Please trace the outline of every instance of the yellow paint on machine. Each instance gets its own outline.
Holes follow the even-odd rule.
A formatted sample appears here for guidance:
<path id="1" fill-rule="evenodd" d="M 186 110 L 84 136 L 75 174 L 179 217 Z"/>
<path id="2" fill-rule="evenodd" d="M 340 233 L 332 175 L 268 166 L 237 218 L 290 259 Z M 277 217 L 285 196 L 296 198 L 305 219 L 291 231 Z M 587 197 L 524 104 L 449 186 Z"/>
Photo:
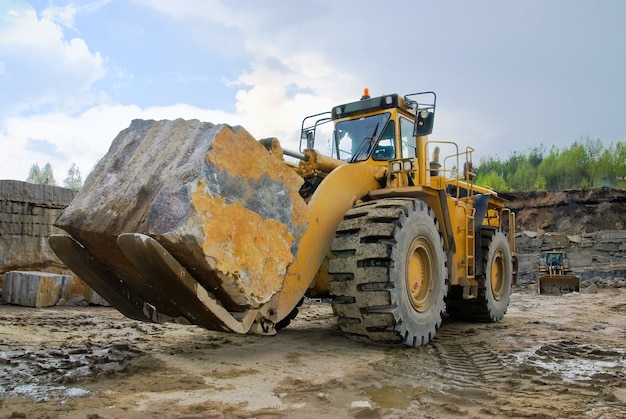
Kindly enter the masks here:
<path id="1" fill-rule="evenodd" d="M 381 177 L 384 172 L 384 167 L 363 164 L 342 165 L 329 174 L 319 186 L 309 202 L 311 213 L 310 223 L 300 242 L 295 261 L 288 268 L 278 305 L 278 319 L 282 319 L 290 313 L 308 289 L 324 259 L 330 250 L 336 230 L 344 215 L 353 206 L 356 201 L 364 196 L 371 190 L 377 189 L 381 187 L 376 179 Z"/>

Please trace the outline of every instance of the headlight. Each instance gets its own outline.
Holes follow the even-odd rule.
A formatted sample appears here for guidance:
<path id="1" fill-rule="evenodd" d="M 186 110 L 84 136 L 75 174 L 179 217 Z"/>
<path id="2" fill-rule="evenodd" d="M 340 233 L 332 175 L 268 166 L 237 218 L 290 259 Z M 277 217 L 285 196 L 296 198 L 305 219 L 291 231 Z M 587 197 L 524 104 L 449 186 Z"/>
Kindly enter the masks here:
<path id="1" fill-rule="evenodd" d="M 408 160 L 403 162 L 404 169 L 405 171 L 409 171 L 413 169 L 413 162 L 412 160 Z"/>
<path id="2" fill-rule="evenodd" d="M 392 168 L 392 172 L 397 172 L 401 171 L 402 167 L 401 162 L 393 162 L 391 166 Z"/>

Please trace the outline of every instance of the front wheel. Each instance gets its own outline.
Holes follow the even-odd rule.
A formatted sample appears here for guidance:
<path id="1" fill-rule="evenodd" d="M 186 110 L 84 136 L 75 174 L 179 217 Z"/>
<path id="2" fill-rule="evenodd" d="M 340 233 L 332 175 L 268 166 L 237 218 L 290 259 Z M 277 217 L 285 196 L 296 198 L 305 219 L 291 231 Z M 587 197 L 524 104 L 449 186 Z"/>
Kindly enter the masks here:
<path id="1" fill-rule="evenodd" d="M 413 346 L 419 346 L 432 340 L 442 320 L 447 274 L 442 239 L 433 211 L 422 200 L 406 199 L 391 199 L 367 202 L 348 211 L 339 227 L 332 248 L 334 258 L 330 260 L 329 266 L 332 279 L 329 284 L 330 292 L 334 296 L 333 311 L 337 315 L 340 329 L 349 335 L 364 336 L 374 341 L 404 343 Z"/>

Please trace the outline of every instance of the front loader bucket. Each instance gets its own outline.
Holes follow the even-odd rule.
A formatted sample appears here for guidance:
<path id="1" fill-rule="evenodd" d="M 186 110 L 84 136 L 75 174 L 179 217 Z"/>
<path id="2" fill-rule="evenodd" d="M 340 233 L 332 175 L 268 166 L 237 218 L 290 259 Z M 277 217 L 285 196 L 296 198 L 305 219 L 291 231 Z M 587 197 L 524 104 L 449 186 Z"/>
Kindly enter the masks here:
<path id="1" fill-rule="evenodd" d="M 140 277 L 156 279 L 138 286 L 131 286 L 132 280 L 138 280 L 108 270 L 76 240 L 67 235 L 52 235 L 49 240 L 51 246 L 60 259 L 91 287 L 123 314 L 136 320 L 160 323 L 170 321 L 181 323 L 193 323 L 208 329 L 245 333 L 250 330 L 259 310 L 250 310 L 239 314 L 237 319 L 230 313 L 189 274 L 185 268 L 178 263 L 171 254 L 152 238 L 139 234 L 124 234 L 117 237 L 118 244 L 128 262 L 133 265 Z"/>
<path id="2" fill-rule="evenodd" d="M 540 276 L 538 282 L 538 290 L 539 294 L 558 295 L 573 292 L 580 292 L 580 280 L 578 276 L 569 274 L 565 274 L 563 275 L 548 275 Z"/>
<path id="3" fill-rule="evenodd" d="M 281 160 L 273 156 L 243 128 L 193 121 L 135 121 L 115 138 L 109 151 L 86 180 L 84 187 L 54 224 L 68 233 L 50 238 L 50 245 L 67 266 L 122 313 L 133 319 L 157 322 L 172 321 L 192 323 L 214 331 L 272 333 L 271 324 L 277 322 L 276 303 L 283 287 L 288 266 L 294 261 L 300 240 L 307 228 L 310 209 L 298 193 L 303 180 Z"/>

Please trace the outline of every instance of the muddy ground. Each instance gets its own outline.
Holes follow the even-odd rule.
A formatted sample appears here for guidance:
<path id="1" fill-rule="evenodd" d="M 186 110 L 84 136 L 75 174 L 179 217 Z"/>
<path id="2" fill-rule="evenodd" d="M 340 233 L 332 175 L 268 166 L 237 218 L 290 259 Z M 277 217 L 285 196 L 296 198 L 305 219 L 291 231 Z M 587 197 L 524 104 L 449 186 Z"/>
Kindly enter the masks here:
<path id="1" fill-rule="evenodd" d="M 352 418 L 487 418 L 626 418 L 626 289 L 601 289 L 598 294 L 537 295 L 533 288 L 515 287 L 505 320 L 494 324 L 463 323 L 446 320 L 433 343 L 419 348 L 395 347 L 348 340 L 337 330 L 330 306 L 321 304 L 305 304 L 291 325 L 274 337 L 244 336 L 212 332 L 192 326 L 147 324 L 128 320 L 112 308 L 71 306 L 37 309 L 0 305 L 0 418 L 279 418 Z M 518 215 L 518 231 L 577 233 L 626 228 L 624 215 L 626 192 L 603 187 L 599 190 L 505 195 Z"/>
<path id="2" fill-rule="evenodd" d="M 534 418 L 626 418 L 626 289 L 610 289 L 591 295 L 540 296 L 527 289 L 515 289 L 509 310 L 503 321 L 491 325 L 445 321 L 434 342 L 421 348 L 393 347 L 348 340 L 337 331 L 330 306 L 322 304 L 306 304 L 291 325 L 274 337 L 244 336 L 207 331 L 193 326 L 143 324 L 128 319 L 108 307 L 60 307 L 37 309 L 0 305 L 0 417 L 34 418 L 276 418 L 280 417 L 389 418 L 521 417 Z"/>

